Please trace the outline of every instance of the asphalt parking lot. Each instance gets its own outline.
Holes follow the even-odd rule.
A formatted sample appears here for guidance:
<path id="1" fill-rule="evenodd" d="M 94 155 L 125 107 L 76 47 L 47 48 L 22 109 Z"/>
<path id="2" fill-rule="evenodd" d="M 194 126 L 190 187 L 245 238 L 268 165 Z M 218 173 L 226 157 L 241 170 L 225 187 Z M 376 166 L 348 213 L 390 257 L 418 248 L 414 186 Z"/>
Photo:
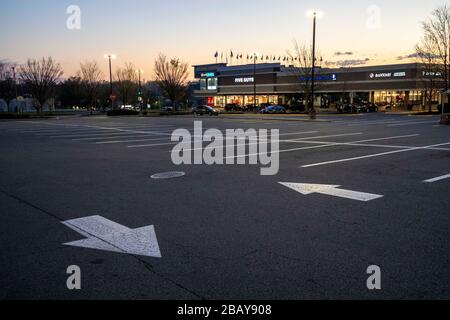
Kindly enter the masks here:
<path id="1" fill-rule="evenodd" d="M 356 117 L 327 117 L 318 122 L 222 117 L 125 118 L 87 117 L 68 117 L 52 120 L 0 121 L 0 239 L 2 250 L 0 288 L 0 299 L 401 299 L 450 298 L 450 176 L 450 126 L 440 126 L 438 117 L 414 117 L 403 115 L 368 114 Z M 193 129 L 194 120 L 202 120 L 204 129 L 264 128 L 280 130 L 280 170 L 276 176 L 261 176 L 259 165 L 173 165 L 170 152 L 176 143 L 170 142 L 170 135 L 177 128 Z M 85 247 L 64 245 L 96 234 L 97 230 L 77 230 L 73 222 L 84 217 L 101 216 L 109 229 L 137 229 L 150 226 L 158 245 L 152 257 L 88 248 L 96 245 L 84 243 Z M 382 291 L 368 291 L 366 269 L 371 265 L 381 266 L 382 274 Z M 68 290 L 66 268 L 75 264 L 81 268 L 82 290 Z M 297 184 L 327 185 L 332 187 L 313 189 L 316 193 L 304 194 L 292 189 Z M 151 179 L 151 175 L 169 171 L 184 171 L 186 176 L 173 179 Z M 351 199 L 362 195 L 378 195 L 371 201 Z"/>

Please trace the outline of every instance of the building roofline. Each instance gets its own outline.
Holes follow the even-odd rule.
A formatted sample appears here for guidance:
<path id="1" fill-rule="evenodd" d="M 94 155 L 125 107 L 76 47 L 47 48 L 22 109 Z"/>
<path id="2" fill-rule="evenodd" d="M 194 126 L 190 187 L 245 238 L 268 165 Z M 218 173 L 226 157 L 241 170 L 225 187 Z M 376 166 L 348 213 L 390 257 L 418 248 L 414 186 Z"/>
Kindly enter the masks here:
<path id="1" fill-rule="evenodd" d="M 222 67 L 227 66 L 227 63 L 213 63 L 211 64 L 204 64 L 196 65 L 192 65 L 192 67 L 213 67 L 217 66 L 218 67 Z"/>

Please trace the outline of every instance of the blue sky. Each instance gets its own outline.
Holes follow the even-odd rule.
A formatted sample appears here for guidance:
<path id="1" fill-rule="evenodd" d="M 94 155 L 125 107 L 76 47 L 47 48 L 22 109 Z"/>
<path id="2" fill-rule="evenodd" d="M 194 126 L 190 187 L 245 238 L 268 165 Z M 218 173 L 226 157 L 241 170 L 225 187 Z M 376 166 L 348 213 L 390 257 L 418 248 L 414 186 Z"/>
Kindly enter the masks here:
<path id="1" fill-rule="evenodd" d="M 421 35 L 420 22 L 427 18 L 435 7 L 450 2 L 445 0 L 406 0 L 336 1 L 322 0 L 310 1 L 288 0 L 271 1 L 265 0 L 133 0 L 0 0 L 0 58 L 22 63 L 29 57 L 52 56 L 62 64 L 68 76 L 77 70 L 80 61 L 96 59 L 104 65 L 103 56 L 107 51 L 118 55 L 115 65 L 132 62 L 138 67 L 144 69 L 147 77 L 151 77 L 154 58 L 160 52 L 179 57 L 191 64 L 212 63 L 215 50 L 226 52 L 230 51 L 246 53 L 255 51 L 270 55 L 282 55 L 291 48 L 294 39 L 302 43 L 310 43 L 312 25 L 311 20 L 305 13 L 308 9 L 317 8 L 325 13 L 318 23 L 318 46 L 325 59 L 331 61 L 342 59 L 369 59 L 369 64 L 395 63 L 397 56 L 411 54 Z M 66 25 L 66 8 L 73 4 L 81 7 L 81 30 L 67 30 Z M 375 4 L 380 10 L 380 22 L 378 28 L 367 28 L 368 17 L 367 8 Z M 333 54 L 338 51 L 352 51 L 352 56 L 338 57 Z"/>

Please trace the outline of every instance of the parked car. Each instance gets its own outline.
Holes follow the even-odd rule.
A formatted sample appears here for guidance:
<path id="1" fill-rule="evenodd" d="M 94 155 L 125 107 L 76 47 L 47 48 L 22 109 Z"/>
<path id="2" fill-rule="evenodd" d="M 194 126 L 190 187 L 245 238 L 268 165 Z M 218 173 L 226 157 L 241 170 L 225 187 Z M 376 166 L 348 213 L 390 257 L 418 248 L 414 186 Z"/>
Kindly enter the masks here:
<path id="1" fill-rule="evenodd" d="M 358 104 L 354 106 L 354 112 L 359 113 L 365 113 L 367 112 L 367 108 L 365 104 Z"/>
<path id="2" fill-rule="evenodd" d="M 260 111 L 263 114 L 273 114 L 282 113 L 286 113 L 286 109 L 284 107 L 280 106 L 270 106 L 265 108 Z"/>
<path id="3" fill-rule="evenodd" d="M 378 108 L 374 103 L 371 103 L 367 104 L 367 112 L 378 112 Z"/>
<path id="4" fill-rule="evenodd" d="M 292 104 L 291 106 L 290 104 L 289 110 L 295 112 L 305 112 L 306 110 L 306 108 L 304 104 Z"/>
<path id="5" fill-rule="evenodd" d="M 174 111 L 174 108 L 170 106 L 165 106 L 167 107 L 163 107 L 162 106 L 161 111 L 166 112 L 170 112 Z"/>
<path id="6" fill-rule="evenodd" d="M 240 106 L 236 104 L 227 104 L 226 106 L 225 104 L 224 110 L 227 112 L 233 112 L 231 111 L 238 112 L 242 112 L 243 110 L 244 109 Z"/>
<path id="7" fill-rule="evenodd" d="M 249 104 L 245 106 L 244 109 L 245 112 L 253 112 L 255 110 L 255 106 L 253 104 Z M 258 110 L 257 106 L 256 109 Z"/>
<path id="8" fill-rule="evenodd" d="M 122 110 L 135 110 L 135 107 L 131 105 L 123 105 L 119 108 Z"/>
<path id="9" fill-rule="evenodd" d="M 200 105 L 202 106 L 194 107 L 193 110 L 194 115 L 199 115 L 203 116 L 204 115 L 217 116 L 219 115 L 219 111 L 209 106 L 204 105 Z"/>
<path id="10" fill-rule="evenodd" d="M 342 104 L 338 106 L 338 111 L 341 113 L 352 113 L 356 112 L 356 110 L 355 106 L 347 103 L 346 104 Z"/>

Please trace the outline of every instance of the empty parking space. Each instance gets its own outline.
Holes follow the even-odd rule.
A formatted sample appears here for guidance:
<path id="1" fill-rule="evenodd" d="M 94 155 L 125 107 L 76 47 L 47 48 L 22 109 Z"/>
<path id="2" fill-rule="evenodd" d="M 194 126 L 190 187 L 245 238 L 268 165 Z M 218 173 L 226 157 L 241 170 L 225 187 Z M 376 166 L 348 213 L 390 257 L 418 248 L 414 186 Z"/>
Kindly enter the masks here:
<path id="1" fill-rule="evenodd" d="M 251 299 L 274 296 L 289 299 L 312 298 L 371 298 L 372 294 L 365 289 L 365 270 L 369 264 L 382 265 L 387 279 L 398 279 L 387 283 L 380 298 L 402 298 L 405 294 L 413 298 L 450 297 L 447 253 L 450 248 L 448 193 L 450 169 L 450 132 L 448 127 L 437 126 L 438 117 L 416 118 L 404 115 L 375 115 L 353 117 L 329 116 L 318 121 L 219 117 L 115 118 L 102 117 L 0 122 L 0 141 L 2 152 L 0 159 L 0 195 L 7 205 L 0 210 L 3 241 L 23 243 L 18 254 L 8 249 L 4 261 L 17 259 L 17 254 L 33 257 L 33 264 L 27 259 L 27 269 L 8 267 L 9 280 L 1 284 L 7 287 L 31 279 L 31 288 L 35 298 L 67 298 L 63 278 L 42 277 L 46 270 L 52 275 L 64 272 L 68 264 L 80 265 L 89 281 L 82 293 L 88 298 L 216 298 Z M 279 170 L 276 175 L 262 176 L 260 170 L 261 165 L 239 164 L 238 159 L 267 154 L 257 146 L 267 139 L 259 137 L 244 142 L 246 155 L 223 153 L 224 162 L 234 160 L 233 165 L 174 165 L 170 153 L 177 143 L 170 140 L 176 129 L 186 129 L 192 136 L 192 144 L 185 152 L 210 151 L 210 142 L 194 145 L 211 128 L 226 134 L 226 130 L 279 129 L 279 150 L 271 152 L 279 157 Z M 202 121 L 201 134 L 195 130 L 194 121 Z M 174 179 L 151 179 L 161 173 Z M 44 293 L 38 286 L 49 286 L 53 289 Z M 8 290 L 2 294 L 6 297 L 14 295 Z M 118 276 L 128 281 L 116 281 Z M 219 142 L 226 144 L 226 136 Z M 341 290 L 343 283 L 348 290 Z"/>

